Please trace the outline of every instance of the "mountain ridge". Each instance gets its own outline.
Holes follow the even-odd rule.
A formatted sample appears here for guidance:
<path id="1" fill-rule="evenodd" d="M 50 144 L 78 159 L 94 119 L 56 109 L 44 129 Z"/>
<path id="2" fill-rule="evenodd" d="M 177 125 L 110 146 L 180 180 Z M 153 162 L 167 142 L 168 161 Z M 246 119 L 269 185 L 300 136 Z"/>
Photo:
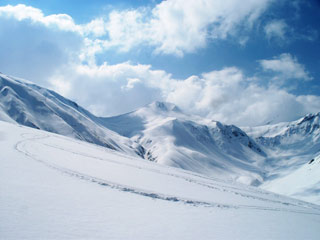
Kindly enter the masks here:
<path id="1" fill-rule="evenodd" d="M 122 137 L 108 129 L 104 128 L 98 121 L 98 118 L 74 102 L 65 98 L 51 90 L 46 89 L 38 86 L 0 74 L 0 102 L 2 119 L 38 129 L 69 136 L 113 149 L 133 154 L 134 150 L 130 149 L 127 145 L 128 139 Z"/>
<path id="2" fill-rule="evenodd" d="M 183 113 L 181 109 L 174 104 L 156 101 L 132 112 L 112 117 L 97 117 L 73 101 L 67 99 L 51 90 L 40 87 L 35 84 L 1 74 L 0 75 L 0 119 L 60 134 L 103 146 L 133 156 L 138 156 L 146 160 L 195 172 L 211 177 L 216 177 L 256 186 L 280 193 L 284 192 L 290 195 L 307 201 L 320 202 L 320 197 L 317 197 L 317 189 L 316 185 L 318 178 L 314 177 L 303 184 L 299 189 L 292 186 L 290 191 L 286 191 L 288 184 L 285 179 L 293 179 L 296 175 L 301 178 L 308 173 L 303 169 L 312 166 L 311 171 L 317 173 L 319 168 L 317 164 L 307 165 L 313 159 L 317 160 L 320 153 L 320 113 L 309 114 L 293 122 L 281 123 L 255 127 L 238 127 L 234 125 L 227 125 L 220 122 Z"/>

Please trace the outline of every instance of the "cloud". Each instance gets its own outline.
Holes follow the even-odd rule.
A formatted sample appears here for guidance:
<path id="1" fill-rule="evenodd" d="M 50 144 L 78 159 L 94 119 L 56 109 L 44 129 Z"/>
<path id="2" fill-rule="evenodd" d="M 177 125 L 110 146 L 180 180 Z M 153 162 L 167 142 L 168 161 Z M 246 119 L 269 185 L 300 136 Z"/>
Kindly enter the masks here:
<path id="1" fill-rule="evenodd" d="M 10 5 L 4 6 L 0 6 L 0 17 L 5 18 L 13 18 L 19 21 L 23 21 L 28 20 L 35 24 L 41 24 L 47 27 L 56 28 L 60 30 L 66 31 L 75 32 L 84 36 L 88 35 L 92 35 L 97 37 L 102 36 L 106 34 L 106 28 L 105 23 L 102 18 L 95 19 L 90 22 L 86 24 L 79 25 L 75 23 L 72 17 L 66 14 L 53 14 L 45 16 L 41 10 L 33 7 L 22 4 L 19 4 L 15 6 Z"/>
<path id="2" fill-rule="evenodd" d="M 130 111 L 156 100 L 169 101 L 175 103 L 188 112 L 212 119 L 240 125 L 249 125 L 262 124 L 272 120 L 276 122 L 293 120 L 306 113 L 320 111 L 320 97 L 311 95 L 295 95 L 270 82 L 266 83 L 258 77 L 246 76 L 238 67 L 230 67 L 181 79 L 174 79 L 170 73 L 154 69 L 151 65 L 135 64 L 128 62 L 111 65 L 107 63 L 97 64 L 95 54 L 110 48 L 118 48 L 125 51 L 141 44 L 151 45 L 159 53 L 182 55 L 187 52 L 195 51 L 214 39 L 223 39 L 237 34 L 240 29 L 250 29 L 255 22 L 267 7 L 270 1 L 246 1 L 246 4 L 238 1 L 163 1 L 153 9 L 144 9 L 120 11 L 111 13 L 108 20 L 100 18 L 83 25 L 76 25 L 70 16 L 62 14 L 44 16 L 41 10 L 23 5 L 0 7 L 0 45 L 5 46 L 1 50 L 0 60 L 1 72 L 24 77 L 37 83 L 54 89 L 97 114 L 103 116 L 109 116 Z M 295 57 L 287 53 L 270 59 L 258 61 L 265 73 L 272 73 L 274 78 L 287 80 L 294 79 L 311 80 L 312 78 L 305 68 Z"/>
<path id="3" fill-rule="evenodd" d="M 154 29 L 152 42 L 157 46 L 156 51 L 159 52 L 169 54 L 173 53 L 181 55 L 185 52 L 193 52 L 198 49 L 206 46 L 208 42 L 217 39 L 225 39 L 229 36 L 233 36 L 237 33 L 241 36 L 239 30 L 245 33 L 245 29 L 250 29 L 255 22 L 267 8 L 271 1 L 266 0 L 258 1 L 251 1 L 221 0 L 215 1 L 211 0 L 193 1 L 187 1 L 180 0 L 176 1 L 163 1 L 153 9 L 153 18 L 151 21 L 152 29 Z"/>
<path id="4" fill-rule="evenodd" d="M 150 65 L 134 65 L 128 62 L 112 65 L 105 63 L 101 65 L 89 65 L 77 64 L 69 65 L 50 77 L 51 88 L 70 98 L 74 99 L 81 105 L 85 106 L 91 111 L 101 116 L 109 116 L 122 113 L 127 112 L 156 100 L 162 100 L 165 92 L 165 87 L 171 79 L 171 75 L 162 70 L 152 70 Z M 67 83 L 70 87 L 61 89 L 61 85 Z"/>
<path id="5" fill-rule="evenodd" d="M 290 53 L 284 53 L 270 60 L 260 60 L 259 62 L 264 71 L 269 71 L 274 72 L 281 75 L 277 75 L 276 78 L 277 79 L 281 78 L 286 80 L 287 79 L 298 79 L 307 81 L 313 79 L 305 68 L 302 64 L 298 62 L 297 58 L 293 57 Z"/>
<path id="6" fill-rule="evenodd" d="M 121 51 L 128 51 L 134 46 L 147 42 L 150 37 L 149 31 L 150 27 L 147 23 L 144 22 L 144 17 L 145 13 L 140 10 L 127 10 L 122 12 L 115 11 L 111 12 L 109 16 L 109 21 L 105 24 L 107 25 L 106 29 L 108 34 L 109 39 L 104 42 L 104 46 L 107 50 L 112 47 L 119 47 Z"/>
<path id="7" fill-rule="evenodd" d="M 272 84 L 264 84 L 260 80 L 245 76 L 239 67 L 231 67 L 205 73 L 199 76 L 191 76 L 185 79 L 176 79 L 164 71 L 152 69 L 151 65 L 135 65 L 127 62 L 114 65 L 105 64 L 97 66 L 76 65 L 72 68 L 68 67 L 58 75 L 52 76 L 53 80 L 60 79 L 71 86 L 66 94 L 81 104 L 88 107 L 92 111 L 101 116 L 109 116 L 130 111 L 156 100 L 172 102 L 179 106 L 185 112 L 226 123 L 244 126 L 260 125 L 271 121 L 276 122 L 294 120 L 307 113 L 320 111 L 320 97 L 312 95 L 295 95 Z M 58 85 L 52 81 L 57 90 Z"/>
<path id="8" fill-rule="evenodd" d="M 91 50 L 96 49 L 97 53 L 102 50 L 117 49 L 121 51 L 128 51 L 133 48 L 142 47 L 145 45 L 153 47 L 156 54 L 170 54 L 181 56 L 186 53 L 190 53 L 204 47 L 211 41 L 218 39 L 225 39 L 230 36 L 238 35 L 239 40 L 239 44 L 245 44 L 248 38 L 248 32 L 270 4 L 273 0 L 262 0 L 258 1 L 248 0 L 241 1 L 233 0 L 202 0 L 198 1 L 188 0 L 167 0 L 158 4 L 153 8 L 142 8 L 119 11 L 114 11 L 104 18 L 97 18 L 86 24 L 76 24 L 70 15 L 64 14 L 54 14 L 45 16 L 40 9 L 35 8 L 21 4 L 14 6 L 9 5 L 0 7 L 0 17 L 12 18 L 21 21 L 27 21 L 50 28 L 54 28 L 65 31 L 76 33 L 87 39 L 96 46 L 92 47 Z"/>
<path id="9" fill-rule="evenodd" d="M 264 27 L 264 30 L 266 35 L 269 40 L 273 38 L 279 39 L 280 40 L 284 40 L 286 39 L 286 35 L 289 30 L 289 27 L 284 20 L 274 20 L 270 22 Z"/>
<path id="10" fill-rule="evenodd" d="M 266 36 L 269 41 L 274 41 L 279 44 L 282 45 L 284 44 L 291 43 L 294 41 L 300 40 L 307 41 L 315 41 L 317 40 L 319 36 L 319 32 L 315 29 L 311 28 L 307 26 L 304 28 L 295 29 L 287 24 L 284 19 L 277 19 L 279 20 L 274 20 L 267 23 L 264 28 L 264 32 Z"/>
<path id="11" fill-rule="evenodd" d="M 181 56 L 185 53 L 193 52 L 200 48 L 205 47 L 209 41 L 216 39 L 223 39 L 241 32 L 246 33 L 246 30 L 251 28 L 257 20 L 272 2 L 271 0 L 252 1 L 252 0 L 239 1 L 235 0 L 203 0 L 199 1 L 185 0 L 168 0 L 160 3 L 151 10 L 145 8 L 127 11 L 115 11 L 110 14 L 108 22 L 106 24 L 109 38 L 105 43 L 105 48 L 118 46 L 122 51 L 127 51 L 136 46 L 146 44 L 155 47 L 155 53 L 170 54 Z M 246 36 L 242 36 L 241 45 Z"/>
<path id="12" fill-rule="evenodd" d="M 47 16 L 44 16 L 44 15 L 40 9 L 34 8 L 23 4 L 19 4 L 15 6 L 9 5 L 0 7 L 0 16 L 5 17 L 9 17 L 17 19 L 19 21 L 27 20 L 31 20 L 34 23 L 41 23 L 46 26 L 53 26 L 57 27 L 62 30 L 73 31 L 78 31 L 80 30 L 79 26 L 76 25 L 73 20 L 69 15 L 65 14 L 55 14 Z"/>
<path id="13" fill-rule="evenodd" d="M 243 75 L 242 71 L 237 68 L 233 67 L 207 73 L 199 77 L 194 76 L 183 81 L 177 82 L 177 86 L 170 92 L 166 99 L 177 104 L 191 113 L 199 115 L 208 118 L 228 123 L 237 124 L 241 126 L 265 124 L 270 121 L 276 122 L 294 120 L 301 116 L 310 112 L 316 112 L 320 110 L 320 96 L 296 96 L 280 88 L 270 85 L 264 86 L 256 80 L 254 82 L 249 78 Z M 315 104 L 308 104 L 313 101 Z M 308 99 L 308 101 L 303 100 Z"/>
<path id="14" fill-rule="evenodd" d="M 135 85 L 141 82 L 141 80 L 137 78 L 128 78 L 127 81 L 127 85 L 125 86 L 120 87 L 123 89 L 130 89 L 134 88 Z"/>

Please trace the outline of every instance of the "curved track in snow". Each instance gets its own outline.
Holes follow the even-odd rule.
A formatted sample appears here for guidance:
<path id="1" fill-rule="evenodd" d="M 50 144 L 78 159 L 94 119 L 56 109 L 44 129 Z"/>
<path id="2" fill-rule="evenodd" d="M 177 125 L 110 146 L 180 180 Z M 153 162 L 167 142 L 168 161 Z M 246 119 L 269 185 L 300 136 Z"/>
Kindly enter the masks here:
<path id="1" fill-rule="evenodd" d="M 23 139 L 16 144 L 15 149 L 29 158 L 42 164 L 48 167 L 73 177 L 103 186 L 146 197 L 168 201 L 182 203 L 197 206 L 228 208 L 239 209 L 237 208 L 253 209 L 275 211 L 284 211 L 320 215 L 320 207 L 316 205 L 285 197 L 258 189 L 233 184 L 219 180 L 209 178 L 193 173 L 151 163 L 131 157 L 90 144 L 68 139 L 69 144 L 64 144 L 66 138 L 55 135 L 47 134 L 35 135 L 37 134 L 22 134 Z M 161 179 L 168 180 L 169 184 L 185 187 L 186 191 L 183 190 L 178 193 L 168 190 L 164 182 L 161 186 Z M 100 169 L 90 169 L 99 162 Z M 124 176 L 112 175 L 114 171 L 119 171 L 119 175 L 123 174 Z M 193 189 L 199 191 L 201 195 L 191 193 Z M 150 179 L 155 185 L 145 183 Z M 144 175 L 148 176 L 143 180 Z M 87 168 L 82 166 L 87 164 Z M 188 188 L 192 188 L 189 193 Z"/>

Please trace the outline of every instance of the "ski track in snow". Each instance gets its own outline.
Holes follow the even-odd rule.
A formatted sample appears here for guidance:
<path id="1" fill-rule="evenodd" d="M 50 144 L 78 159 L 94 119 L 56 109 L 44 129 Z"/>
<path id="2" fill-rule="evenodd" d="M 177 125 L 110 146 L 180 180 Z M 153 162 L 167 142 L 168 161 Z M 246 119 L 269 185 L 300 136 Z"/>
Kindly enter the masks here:
<path id="1" fill-rule="evenodd" d="M 248 186 L 248 190 L 244 189 L 239 189 L 235 187 L 223 185 L 218 185 L 224 181 L 219 180 L 215 184 L 212 180 L 210 183 L 194 179 L 188 178 L 184 176 L 153 169 L 140 167 L 136 165 L 98 157 L 83 153 L 73 151 L 61 147 L 39 142 L 41 140 L 53 137 L 49 135 L 38 135 L 27 133 L 20 135 L 25 139 L 16 143 L 15 148 L 17 151 L 25 155 L 31 159 L 45 165 L 45 166 L 63 173 L 63 174 L 103 186 L 129 193 L 160 200 L 163 200 L 173 202 L 178 202 L 194 206 L 215 207 L 223 209 L 237 209 L 242 208 L 249 209 L 273 211 L 282 211 L 316 215 L 320 215 L 319 213 L 307 211 L 282 208 L 256 206 L 252 205 L 238 205 L 224 204 L 212 202 L 195 200 L 195 199 L 177 197 L 177 196 L 154 192 L 114 182 L 89 175 L 67 168 L 58 165 L 45 160 L 38 157 L 28 149 L 28 142 L 36 142 L 50 148 L 54 148 L 59 150 L 77 155 L 115 164 L 124 165 L 128 167 L 140 169 L 176 178 L 182 179 L 188 182 L 202 186 L 211 189 L 223 192 L 228 192 L 242 197 L 254 199 L 262 201 L 281 204 L 285 206 L 289 206 L 316 210 L 320 210 L 319 206 L 313 204 L 292 199 L 296 203 L 292 203 L 264 198 L 248 194 L 242 193 L 236 190 L 251 192 Z M 181 172 L 194 177 L 213 180 L 217 180 L 185 171 Z M 280 195 L 275 194 L 257 189 L 256 192 L 275 197 L 280 199 Z M 113 154 L 119 155 L 123 157 L 120 153 L 113 151 Z M 82 143 L 78 141 L 75 141 L 78 145 Z M 60 138 L 62 137 L 54 136 L 56 138 Z"/>

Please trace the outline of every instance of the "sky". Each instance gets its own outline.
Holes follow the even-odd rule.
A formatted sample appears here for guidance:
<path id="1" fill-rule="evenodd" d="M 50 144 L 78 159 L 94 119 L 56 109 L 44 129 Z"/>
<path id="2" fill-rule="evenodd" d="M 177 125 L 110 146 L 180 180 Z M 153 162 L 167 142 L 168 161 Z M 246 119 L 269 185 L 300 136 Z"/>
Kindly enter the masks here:
<path id="1" fill-rule="evenodd" d="M 167 101 L 177 105 L 185 112 L 239 126 L 250 126 L 294 120 L 306 114 L 320 111 L 320 1 L 316 0 L 241 0 L 166 0 L 138 0 L 134 1 L 114 0 L 63 0 L 25 0 L 0 0 L 0 71 L 5 74 L 26 79 L 39 85 L 56 91 L 62 95 L 75 101 L 98 116 L 112 116 L 132 111 L 154 101 Z"/>

